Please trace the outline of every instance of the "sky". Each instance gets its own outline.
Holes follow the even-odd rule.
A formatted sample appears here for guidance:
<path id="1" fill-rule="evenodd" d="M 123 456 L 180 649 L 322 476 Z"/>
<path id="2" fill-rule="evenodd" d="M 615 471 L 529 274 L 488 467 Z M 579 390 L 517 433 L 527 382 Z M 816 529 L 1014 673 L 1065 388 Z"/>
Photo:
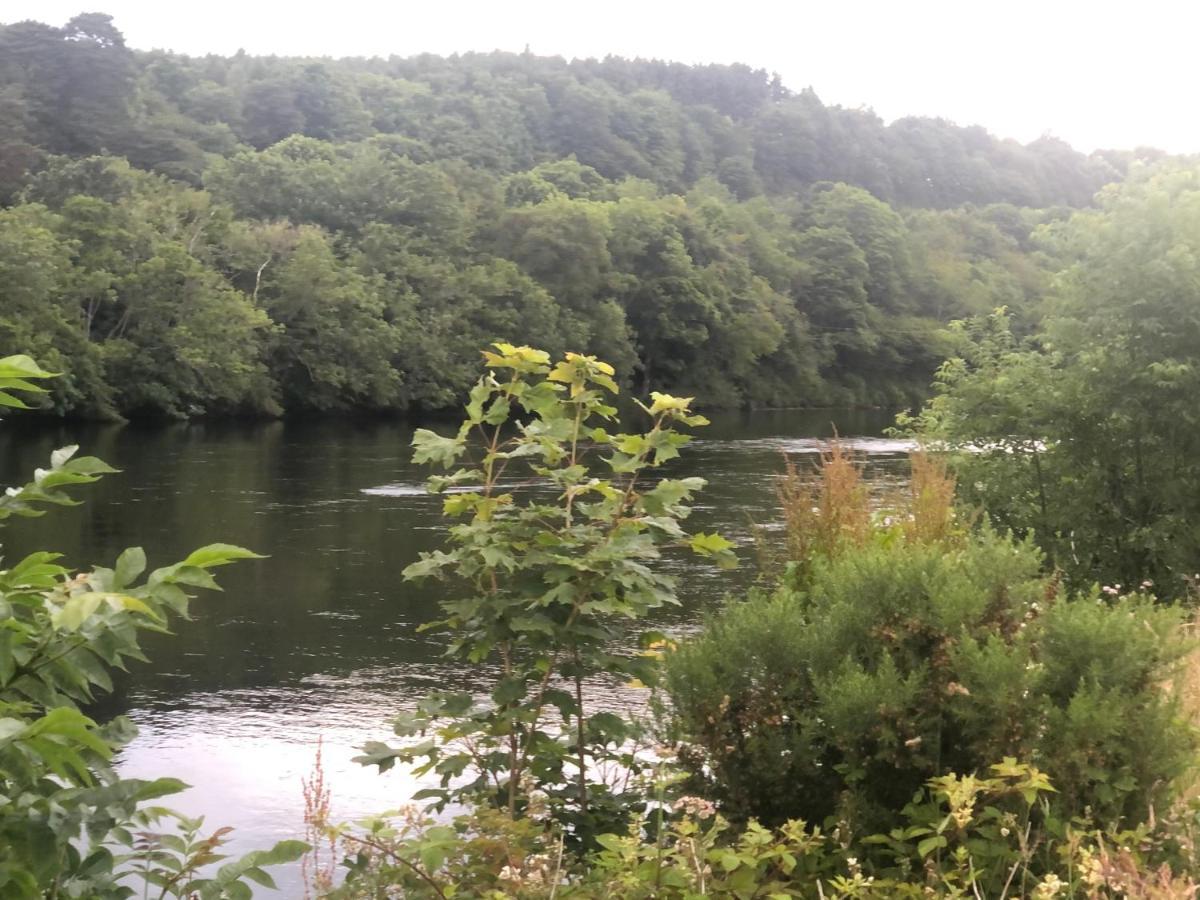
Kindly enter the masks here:
<path id="1" fill-rule="evenodd" d="M 254 54 L 352 56 L 530 49 L 540 55 L 649 57 L 693 63 L 741 63 L 779 73 L 788 88 L 813 87 L 825 103 L 872 108 L 887 121 L 906 115 L 935 115 L 1027 142 L 1048 132 L 1083 150 L 1155 146 L 1177 153 L 1200 152 L 1200 116 L 1196 116 L 1196 67 L 1200 5 L 1189 0 L 1124 2 L 1105 0 L 821 0 L 589 0 L 340 0 L 318 4 L 305 0 L 215 0 L 185 4 L 159 0 L 0 0 L 0 22 L 34 19 L 59 26 L 80 11 L 107 11 L 132 47 L 168 49 L 189 54 L 248 52 Z"/>

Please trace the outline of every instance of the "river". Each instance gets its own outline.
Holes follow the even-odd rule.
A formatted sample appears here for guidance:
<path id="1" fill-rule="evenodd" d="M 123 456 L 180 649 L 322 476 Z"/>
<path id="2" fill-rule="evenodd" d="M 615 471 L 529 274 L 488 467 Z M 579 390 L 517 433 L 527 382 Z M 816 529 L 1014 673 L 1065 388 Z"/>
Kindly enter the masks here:
<path id="1" fill-rule="evenodd" d="M 120 769 L 131 777 L 176 776 L 193 786 L 167 802 L 188 815 L 204 815 L 208 826 L 233 825 L 233 850 L 245 850 L 303 834 L 301 778 L 310 772 L 320 738 L 335 816 L 345 819 L 402 805 L 417 787 L 402 770 L 380 775 L 350 761 L 363 741 L 389 738 L 388 717 L 432 689 L 469 688 L 488 674 L 444 661 L 438 636 L 416 630 L 436 613 L 434 588 L 412 587 L 400 578 L 404 565 L 441 542 L 440 501 L 422 492 L 425 470 L 410 463 L 411 426 L 403 423 L 338 421 L 107 426 L 13 422 L 0 423 L 0 485 L 19 483 L 58 446 L 75 442 L 123 471 L 76 492 L 86 505 L 52 511 L 42 519 L 11 521 L 0 535 L 9 561 L 32 549 L 55 549 L 73 566 L 109 565 L 125 546 L 143 545 L 153 567 L 175 561 L 199 545 L 220 541 L 243 545 L 270 557 L 218 570 L 224 593 L 199 596 L 192 621 L 178 623 L 173 636 L 152 635 L 145 643 L 151 664 L 135 666 L 95 714 L 128 714 L 139 727 L 139 737 L 121 754 Z M 681 605 L 658 620 L 667 630 L 685 631 L 725 597 L 744 589 L 754 573 L 750 523 L 770 524 L 778 517 L 773 490 L 785 456 L 811 459 L 834 429 L 870 459 L 873 478 L 900 479 L 905 445 L 879 436 L 892 417 L 880 411 L 792 411 L 718 415 L 670 468 L 673 476 L 699 475 L 709 480 L 689 524 L 693 529 L 718 530 L 739 543 L 744 566 L 733 572 L 709 571 L 689 559 L 667 561 L 678 577 Z"/>

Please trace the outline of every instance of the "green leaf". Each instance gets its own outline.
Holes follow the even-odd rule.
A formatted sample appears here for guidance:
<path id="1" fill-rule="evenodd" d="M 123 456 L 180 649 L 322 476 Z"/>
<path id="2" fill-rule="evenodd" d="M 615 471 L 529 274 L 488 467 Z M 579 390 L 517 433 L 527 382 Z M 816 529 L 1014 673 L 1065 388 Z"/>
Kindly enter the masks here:
<path id="1" fill-rule="evenodd" d="M 0 389 L 0 406 L 19 409 L 29 409 L 29 406 L 19 398 Z"/>
<path id="2" fill-rule="evenodd" d="M 719 534 L 696 533 L 690 540 L 690 548 L 699 555 L 712 558 L 723 568 L 729 568 L 736 567 L 737 561 L 732 551 L 734 544 Z"/>
<path id="3" fill-rule="evenodd" d="M 510 403 L 507 397 L 500 396 L 496 398 L 488 409 L 484 417 L 485 422 L 492 425 L 498 425 L 502 424 L 508 420 L 510 412 Z"/>
<path id="4" fill-rule="evenodd" d="M 500 680 L 492 693 L 492 698 L 497 705 L 504 706 L 514 703 L 524 698 L 527 692 L 527 687 L 524 679 L 516 677 L 505 677 Z"/>
<path id="5" fill-rule="evenodd" d="M 201 548 L 191 553 L 181 564 L 186 567 L 209 568 L 225 565 L 241 559 L 262 559 L 266 557 L 251 551 L 234 545 L 219 543 L 214 543 Z"/>
<path id="6" fill-rule="evenodd" d="M 31 357 L 22 354 L 0 358 L 0 378 L 9 379 L 27 379 L 32 378 L 37 379 L 58 377 L 58 373 L 54 373 L 41 369 Z"/>
<path id="7" fill-rule="evenodd" d="M 120 555 L 115 565 L 112 586 L 113 591 L 119 591 L 133 582 L 146 570 L 146 556 L 144 550 L 138 546 L 126 550 Z"/>
<path id="8" fill-rule="evenodd" d="M 936 835 L 927 838 L 919 842 L 917 849 L 918 855 L 923 858 L 928 856 L 938 849 L 946 847 L 948 842 L 944 835 Z"/>
<path id="9" fill-rule="evenodd" d="M 413 461 L 419 464 L 430 463 L 439 464 L 449 469 L 465 450 L 465 441 L 459 437 L 451 438 L 442 436 L 423 428 L 416 431 L 412 440 L 414 450 Z"/>
<path id="10" fill-rule="evenodd" d="M 70 597 L 59 607 L 52 612 L 50 619 L 55 628 L 69 632 L 77 631 L 86 620 L 97 611 L 102 602 L 104 596 L 100 593 L 87 591 Z"/>

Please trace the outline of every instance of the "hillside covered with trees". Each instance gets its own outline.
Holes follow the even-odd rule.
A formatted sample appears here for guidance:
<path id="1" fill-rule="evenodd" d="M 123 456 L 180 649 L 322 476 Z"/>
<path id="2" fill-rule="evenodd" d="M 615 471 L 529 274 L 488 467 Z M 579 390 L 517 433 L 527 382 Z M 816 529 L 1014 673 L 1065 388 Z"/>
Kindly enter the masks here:
<path id="1" fill-rule="evenodd" d="M 1038 229 L 1090 204 L 1096 191 L 1162 154 L 1101 152 L 1086 156 L 1049 137 L 1024 145 L 941 120 L 910 118 L 887 124 L 869 111 L 825 106 L 811 90 L 793 91 L 760 69 L 610 58 L 574 61 L 508 53 L 378 59 L 195 58 L 130 49 L 110 16 L 86 13 L 59 27 L 27 21 L 0 27 L 0 353 L 26 353 L 62 373 L 47 401 L 56 413 L 99 416 L 273 415 L 300 410 L 432 411 L 452 406 L 476 375 L 478 348 L 500 338 L 595 353 L 615 364 L 618 381 L 702 396 L 712 406 L 906 402 L 920 395 L 945 352 L 943 324 L 1007 305 L 1017 329 L 1030 326 L 1058 258 Z"/>

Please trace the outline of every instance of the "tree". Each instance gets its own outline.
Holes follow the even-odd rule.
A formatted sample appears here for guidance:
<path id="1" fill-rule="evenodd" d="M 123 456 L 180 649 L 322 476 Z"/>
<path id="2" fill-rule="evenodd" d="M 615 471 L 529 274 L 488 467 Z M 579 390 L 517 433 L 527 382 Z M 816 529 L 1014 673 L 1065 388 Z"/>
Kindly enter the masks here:
<path id="1" fill-rule="evenodd" d="M 65 373 L 52 393 L 38 397 L 38 405 L 48 405 L 57 412 L 80 410 L 99 417 L 113 417 L 117 413 L 110 385 L 105 378 L 99 348 L 87 341 L 79 326 L 79 311 L 72 299 L 78 275 L 74 267 L 72 242 L 61 237 L 62 220 L 39 204 L 26 204 L 0 213 L 0 352 L 32 351 L 47 364 Z"/>
<path id="2" fill-rule="evenodd" d="M 458 797 L 494 805 L 514 819 L 527 813 L 534 789 L 545 793 L 575 842 L 585 845 L 629 814 L 624 788 L 595 779 L 594 770 L 608 760 L 636 769 L 640 764 L 625 746 L 636 730 L 618 716 L 589 708 L 582 685 L 592 678 L 653 679 L 654 657 L 613 649 L 620 628 L 675 600 L 673 580 L 653 568 L 666 547 L 681 545 L 724 566 L 735 562 L 730 543 L 717 535 L 687 534 L 680 525 L 703 480 L 661 478 L 652 486 L 644 479 L 675 456 L 690 439 L 675 428 L 707 423 L 689 411 L 690 400 L 656 393 L 644 411 L 652 420 L 646 433 L 612 433 L 604 426 L 617 416 L 608 396 L 618 392 L 611 367 L 595 358 L 569 353 L 555 363 L 542 351 L 501 343 L 485 354 L 488 371 L 471 391 L 465 419 L 454 437 L 419 429 L 414 436 L 415 461 L 435 464 L 449 473 L 429 478 L 429 490 L 445 494 L 444 514 L 455 520 L 446 549 L 424 554 L 404 571 L 406 579 L 446 578 L 456 586 L 456 595 L 442 602 L 445 618 L 435 625 L 450 634 L 449 654 L 472 663 L 493 663 L 501 669 L 488 702 L 477 706 L 469 693 L 439 693 L 396 721 L 396 733 L 406 737 L 436 726 L 439 739 L 397 748 L 369 743 L 360 761 L 386 769 L 398 761 L 424 760 L 416 771 L 440 774 L 442 787 L 417 794 L 443 805 Z M 552 497 L 509 491 L 503 486 L 517 473 L 552 484 Z M 659 637 L 652 633 L 639 639 L 644 650 Z"/>
<path id="3" fill-rule="evenodd" d="M 278 326 L 268 346 L 272 370 L 277 373 L 287 407 L 325 410 L 359 406 L 371 409 L 385 409 L 399 404 L 402 381 L 391 363 L 398 347 L 396 330 L 385 318 L 381 299 L 370 281 L 337 259 L 326 236 L 318 229 L 308 227 L 297 230 L 282 258 L 274 259 L 270 250 L 264 250 L 261 289 L 256 292 L 258 302 Z"/>
<path id="4" fill-rule="evenodd" d="M 108 14 L 90 13 L 75 16 L 61 29 L 26 21 L 0 28 L 0 78 L 20 85 L 41 146 L 53 152 L 85 154 L 120 148 L 128 132 L 135 71 L 134 59 Z"/>
<path id="5" fill-rule="evenodd" d="M 1151 582 L 1164 597 L 1188 592 L 1200 548 L 1195 529 L 1200 426 L 1191 402 L 1198 388 L 1200 319 L 1200 175 L 1193 168 L 1167 167 L 1102 195 L 1099 211 L 1081 213 L 1041 234 L 1046 247 L 1067 265 L 1055 282 L 1052 315 L 1038 334 L 1024 343 L 1014 335 L 1003 313 L 962 327 L 959 351 L 939 372 L 935 398 L 906 425 L 919 435 L 964 451 L 957 457 L 967 497 L 984 505 L 1000 522 L 1034 536 L 1074 582 L 1130 586 Z"/>

